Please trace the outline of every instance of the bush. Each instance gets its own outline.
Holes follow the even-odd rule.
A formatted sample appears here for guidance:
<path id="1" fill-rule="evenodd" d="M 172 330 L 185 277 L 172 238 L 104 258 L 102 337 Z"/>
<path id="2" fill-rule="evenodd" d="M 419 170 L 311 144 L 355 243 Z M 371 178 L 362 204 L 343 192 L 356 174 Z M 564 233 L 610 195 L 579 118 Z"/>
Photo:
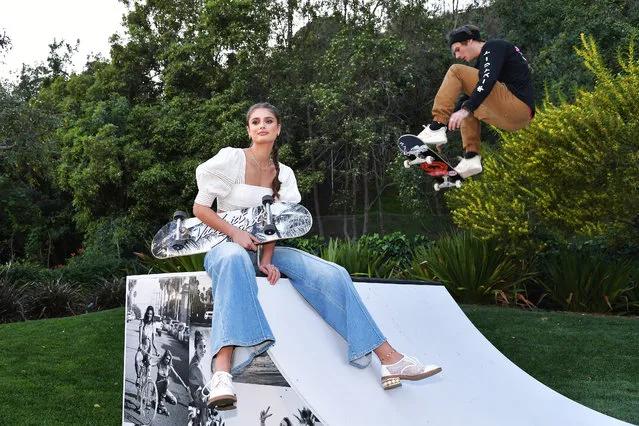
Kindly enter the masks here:
<path id="1" fill-rule="evenodd" d="M 10 281 L 4 272 L 0 277 L 0 323 L 4 323 L 27 320 L 27 312 L 29 308 L 30 297 L 25 284 L 20 284 Z"/>
<path id="2" fill-rule="evenodd" d="M 617 259 L 610 259 L 589 246 L 576 246 L 569 245 L 552 250 L 542 255 L 541 266 L 542 273 L 541 282 L 551 298 L 550 306 L 576 312 L 605 313 L 619 311 L 629 312 L 631 306 L 636 303 L 632 291 L 637 285 L 637 264 L 629 260 Z"/>
<path id="3" fill-rule="evenodd" d="M 398 265 L 397 260 L 387 256 L 385 252 L 379 253 L 369 247 L 369 242 L 365 239 L 360 239 L 355 241 L 331 239 L 327 247 L 321 250 L 320 257 L 328 261 L 330 261 L 342 266 L 348 271 L 350 275 L 359 276 L 383 278 L 388 278 L 394 275 Z"/>
<path id="4" fill-rule="evenodd" d="M 26 263 L 11 263 L 0 266 L 0 275 L 9 282 L 15 284 L 19 285 L 37 281 L 45 281 L 59 278 L 60 274 L 59 271 L 46 268 L 33 264 Z"/>
<path id="5" fill-rule="evenodd" d="M 199 253 L 191 255 L 162 259 L 158 259 L 152 256 L 141 253 L 136 253 L 139 262 L 149 268 L 148 273 L 163 273 L 186 272 L 195 272 L 204 270 L 204 258 L 207 253 Z"/>
<path id="6" fill-rule="evenodd" d="M 126 279 L 123 277 L 115 277 L 109 280 L 103 278 L 98 281 L 101 281 L 85 290 L 88 295 L 88 299 L 87 308 L 94 310 L 100 310 L 117 308 L 125 305 L 126 301 Z"/>
<path id="7" fill-rule="evenodd" d="M 85 312 L 85 307 L 83 293 L 79 285 L 75 283 L 65 282 L 58 280 L 52 280 L 43 282 L 35 282 L 28 285 L 28 290 L 31 296 L 32 303 L 28 314 L 29 319 L 53 318 L 67 316 Z"/>
<path id="8" fill-rule="evenodd" d="M 307 238 L 298 238 L 287 240 L 282 241 L 281 244 L 286 246 L 293 247 L 314 255 L 320 256 L 322 249 L 326 247 L 328 243 L 324 238 L 317 235 Z"/>
<path id="9" fill-rule="evenodd" d="M 127 275 L 127 270 L 131 268 L 136 261 L 132 259 L 119 258 L 115 253 L 79 249 L 77 252 L 73 253 L 66 265 L 59 265 L 59 270 L 64 281 L 82 283 L 99 283 L 106 279 L 117 278 L 122 277 Z"/>
<path id="10" fill-rule="evenodd" d="M 414 250 L 411 265 L 405 274 L 408 278 L 441 281 L 457 301 L 463 303 L 488 303 L 498 301 L 505 303 L 522 303 L 529 306 L 525 284 L 530 283 L 533 276 L 528 267 L 503 251 L 494 240 L 481 240 L 468 231 L 461 231 L 443 238 L 427 247 L 419 246 Z"/>

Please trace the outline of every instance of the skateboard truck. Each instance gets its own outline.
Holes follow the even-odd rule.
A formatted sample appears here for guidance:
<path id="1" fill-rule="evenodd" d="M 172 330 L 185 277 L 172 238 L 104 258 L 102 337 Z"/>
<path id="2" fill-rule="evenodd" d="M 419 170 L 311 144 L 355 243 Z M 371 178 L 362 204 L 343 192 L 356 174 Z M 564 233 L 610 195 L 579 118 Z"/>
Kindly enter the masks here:
<path id="1" fill-rule="evenodd" d="M 438 191 L 443 188 L 447 188 L 452 187 L 461 188 L 463 182 L 459 180 L 455 181 L 451 181 L 449 177 L 450 176 L 443 176 L 443 182 L 434 184 L 434 191 Z"/>
<path id="2" fill-rule="evenodd" d="M 424 156 L 423 153 L 429 151 L 428 146 L 424 145 L 422 146 L 413 148 L 413 149 L 404 153 L 405 156 L 415 157 L 404 161 L 404 167 L 409 168 L 413 165 L 418 165 L 423 163 L 432 164 L 435 160 L 435 158 L 429 155 Z"/>
<path id="3" fill-rule="evenodd" d="M 174 250 L 179 251 L 185 247 L 187 239 L 184 230 L 183 223 L 186 218 L 185 212 L 181 211 L 175 211 L 173 217 L 176 222 L 176 226 L 173 241 L 171 246 Z"/>
<path id="4" fill-rule="evenodd" d="M 269 236 L 273 235 L 278 232 L 276 227 L 273 222 L 272 214 L 271 209 L 271 205 L 274 201 L 273 195 L 265 195 L 262 199 L 262 204 L 263 204 L 266 217 L 266 223 L 264 227 L 264 233 Z"/>

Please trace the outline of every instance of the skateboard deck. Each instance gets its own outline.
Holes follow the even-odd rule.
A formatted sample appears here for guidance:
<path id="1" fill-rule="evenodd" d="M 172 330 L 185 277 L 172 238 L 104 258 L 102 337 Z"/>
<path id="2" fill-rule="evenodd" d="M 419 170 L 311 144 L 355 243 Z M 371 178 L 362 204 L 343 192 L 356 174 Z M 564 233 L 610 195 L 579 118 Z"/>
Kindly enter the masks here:
<path id="1" fill-rule="evenodd" d="M 220 217 L 231 224 L 252 234 L 263 243 L 302 236 L 309 232 L 312 226 L 312 216 L 306 208 L 298 204 L 285 202 L 265 203 L 261 206 L 219 213 Z M 153 256 L 157 258 L 166 258 L 189 255 L 206 252 L 216 245 L 227 239 L 227 235 L 208 226 L 196 218 L 186 218 L 184 213 L 179 211 L 174 214 L 174 220 L 162 227 L 156 234 L 152 242 L 151 249 Z"/>
<path id="2" fill-rule="evenodd" d="M 464 180 L 444 158 L 425 144 L 415 135 L 408 134 L 401 136 L 398 140 L 398 147 L 401 153 L 408 158 L 404 161 L 404 165 L 407 169 L 413 165 L 418 165 L 430 176 L 435 178 L 436 182 L 434 186 L 435 191 L 445 188 L 453 187 L 460 188 Z"/>

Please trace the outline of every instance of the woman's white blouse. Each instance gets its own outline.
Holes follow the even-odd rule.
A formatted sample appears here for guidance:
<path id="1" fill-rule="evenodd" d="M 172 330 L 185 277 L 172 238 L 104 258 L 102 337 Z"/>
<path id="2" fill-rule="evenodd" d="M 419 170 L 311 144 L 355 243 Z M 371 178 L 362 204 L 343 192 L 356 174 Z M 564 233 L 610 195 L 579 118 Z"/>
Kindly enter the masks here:
<path id="1" fill-rule="evenodd" d="M 196 170 L 196 177 L 198 188 L 198 192 L 195 203 L 211 207 L 217 197 L 217 211 L 227 211 L 262 205 L 262 197 L 273 193 L 272 189 L 259 186 L 245 184 L 246 156 L 241 148 L 226 147 L 221 149 L 215 156 L 198 166 Z M 279 194 L 279 201 L 299 203 L 301 199 L 294 173 L 290 167 L 280 163 L 279 179 L 281 183 Z"/>

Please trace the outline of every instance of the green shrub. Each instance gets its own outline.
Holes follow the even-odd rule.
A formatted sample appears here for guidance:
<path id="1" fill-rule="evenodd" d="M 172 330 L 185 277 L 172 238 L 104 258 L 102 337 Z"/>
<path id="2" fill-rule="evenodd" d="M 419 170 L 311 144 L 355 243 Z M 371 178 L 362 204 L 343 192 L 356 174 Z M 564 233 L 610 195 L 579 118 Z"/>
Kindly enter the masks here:
<path id="1" fill-rule="evenodd" d="M 66 282 L 60 280 L 55 280 L 40 282 L 35 282 L 28 285 L 28 290 L 32 298 L 32 303 L 30 307 L 28 315 L 29 319 L 53 318 L 79 314 L 85 312 L 85 303 L 83 293 L 80 286 L 76 283 Z"/>
<path id="2" fill-rule="evenodd" d="M 45 281 L 59 278 L 60 272 L 56 270 L 49 269 L 35 264 L 19 262 L 21 263 L 11 263 L 0 266 L 0 273 L 8 282 L 16 284 L 24 284 L 36 281 Z"/>
<path id="3" fill-rule="evenodd" d="M 20 284 L 9 280 L 4 272 L 0 276 L 0 323 L 4 323 L 27 320 L 27 313 L 30 303 L 30 297 L 25 284 Z"/>
<path id="4" fill-rule="evenodd" d="M 72 254 L 71 258 L 67 261 L 66 265 L 60 265 L 59 270 L 64 281 L 82 283 L 99 283 L 104 279 L 108 279 L 126 276 L 128 271 L 135 261 L 134 259 L 130 259 L 118 257 L 116 253 L 104 251 L 86 250 L 79 249 L 78 251 Z"/>
<path id="5" fill-rule="evenodd" d="M 359 276 L 383 278 L 388 278 L 394 275 L 397 268 L 397 263 L 394 259 L 387 257 L 386 252 L 378 253 L 370 248 L 366 239 L 360 239 L 355 241 L 330 239 L 327 247 L 321 250 L 320 257 L 328 261 L 333 262 L 342 266 L 348 271 L 350 275 Z"/>
<path id="6" fill-rule="evenodd" d="M 90 310 L 100 310 L 117 308 L 125 305 L 126 301 L 126 279 L 123 277 L 113 277 L 115 278 L 109 279 L 101 278 L 98 283 L 91 286 L 84 291 L 88 296 L 88 301 L 87 305 Z"/>
<path id="7" fill-rule="evenodd" d="M 541 281 L 551 300 L 550 304 L 565 310 L 577 312 L 605 313 L 619 311 L 630 311 L 630 305 L 634 305 L 632 290 L 637 286 L 637 264 L 628 260 L 618 259 L 614 260 L 610 259 L 588 247 L 565 246 L 557 250 L 553 250 L 543 255 L 541 263 L 542 276 Z"/>
<path id="8" fill-rule="evenodd" d="M 316 235 L 306 238 L 296 238 L 282 241 L 281 244 L 285 246 L 293 247 L 314 255 L 320 256 L 321 250 L 327 246 L 327 242 L 324 237 Z"/>
<path id="9" fill-rule="evenodd" d="M 463 303 L 487 303 L 497 301 L 504 303 L 522 303 L 529 305 L 525 285 L 530 282 L 533 274 L 528 272 L 528 268 L 513 257 L 505 253 L 494 240 L 481 240 L 468 231 L 461 231 L 443 238 L 427 247 L 419 246 L 414 251 L 410 267 L 403 273 L 407 278 L 438 281 L 442 282 L 457 301 Z"/>
<path id="10" fill-rule="evenodd" d="M 199 253 L 187 256 L 182 256 L 163 259 L 158 259 L 142 253 L 135 253 L 138 257 L 139 262 L 150 268 L 148 273 L 164 273 L 187 272 L 195 272 L 204 270 L 204 258 L 207 253 Z"/>

